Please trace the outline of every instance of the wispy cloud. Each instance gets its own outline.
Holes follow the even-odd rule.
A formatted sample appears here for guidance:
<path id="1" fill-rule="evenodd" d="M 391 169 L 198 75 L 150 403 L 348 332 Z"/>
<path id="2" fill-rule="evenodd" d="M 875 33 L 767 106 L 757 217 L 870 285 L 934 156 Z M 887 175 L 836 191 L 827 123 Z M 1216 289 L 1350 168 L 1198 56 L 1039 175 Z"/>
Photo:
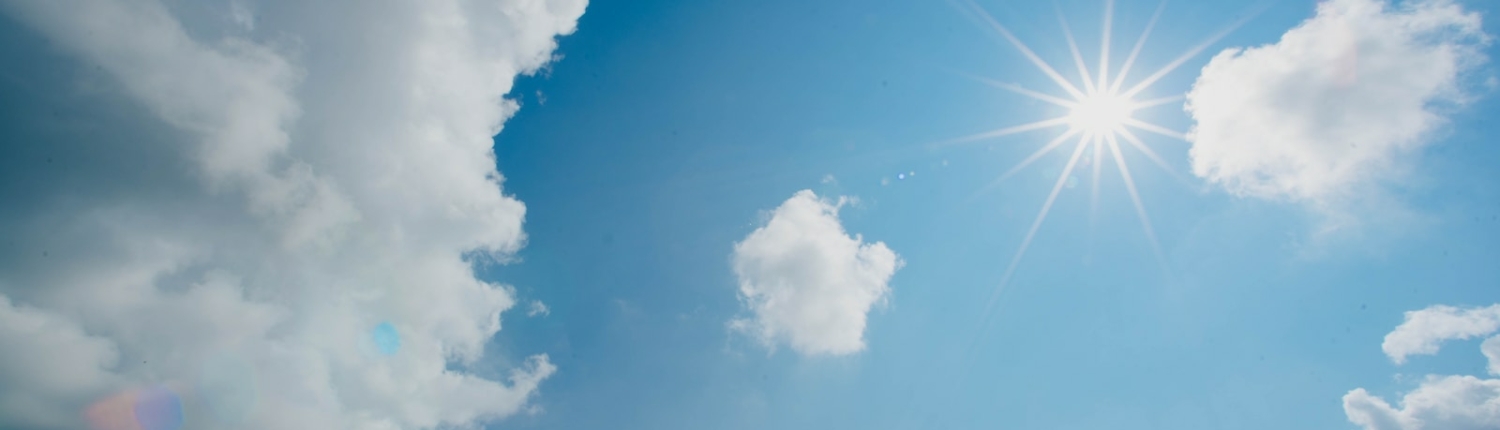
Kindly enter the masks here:
<path id="1" fill-rule="evenodd" d="M 550 308 L 544 303 L 540 301 L 532 301 L 529 306 L 527 312 L 528 317 L 546 316 L 550 314 Z"/>

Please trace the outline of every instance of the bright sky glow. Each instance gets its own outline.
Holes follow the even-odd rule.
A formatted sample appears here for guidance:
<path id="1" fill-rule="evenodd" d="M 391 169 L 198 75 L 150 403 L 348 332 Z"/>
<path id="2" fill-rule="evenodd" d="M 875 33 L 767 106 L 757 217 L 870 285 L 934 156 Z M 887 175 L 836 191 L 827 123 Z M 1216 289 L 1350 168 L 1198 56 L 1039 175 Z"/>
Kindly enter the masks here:
<path id="1" fill-rule="evenodd" d="M 1134 109 L 1130 101 L 1121 97 L 1117 94 L 1094 94 L 1080 100 L 1071 110 L 1068 117 L 1069 124 L 1072 129 L 1096 135 L 1112 133 L 1117 129 L 1125 125 Z"/>
<path id="2" fill-rule="evenodd" d="M 991 296 L 986 314 L 991 313 L 1000 292 L 1010 280 L 1055 201 L 1085 154 L 1091 157 L 1093 196 L 1091 212 L 1096 212 L 1101 161 L 1107 153 L 1117 168 L 1159 262 L 1163 261 L 1161 248 L 1120 147 L 1122 141 L 1165 169 L 1173 171 L 1162 158 L 1131 130 L 1143 131 L 1184 140 L 1183 133 L 1132 117 L 1137 110 L 1179 102 L 1183 99 L 1180 94 L 1137 102 L 1135 98 L 1173 70 L 1239 25 L 1235 23 L 1129 87 L 1122 87 L 1167 3 L 1161 2 L 1119 69 L 1112 74 L 1110 58 L 1114 0 L 1105 0 L 1100 54 L 1093 70 L 1087 65 L 1067 22 L 1059 9 L 1057 17 L 1078 74 L 1076 82 L 1065 77 L 981 7 L 972 2 L 967 3 L 969 9 L 1022 54 L 1067 95 L 1059 96 L 989 79 L 976 78 L 989 85 L 1068 109 L 1066 116 L 1012 126 L 960 138 L 964 141 L 994 138 L 1041 129 L 1064 128 L 1065 132 L 1052 139 L 993 182 L 994 186 L 1057 148 L 1072 143 L 1071 154 L 1020 246 L 1010 262 L 1000 284 Z"/>

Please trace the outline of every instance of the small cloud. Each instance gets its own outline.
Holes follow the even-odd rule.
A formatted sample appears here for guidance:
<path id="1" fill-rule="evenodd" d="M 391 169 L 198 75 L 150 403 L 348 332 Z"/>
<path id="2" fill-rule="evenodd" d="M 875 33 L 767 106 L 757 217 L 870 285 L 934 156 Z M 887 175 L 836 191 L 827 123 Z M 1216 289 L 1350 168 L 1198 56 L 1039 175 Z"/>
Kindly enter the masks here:
<path id="1" fill-rule="evenodd" d="M 541 414 L 545 412 L 545 409 L 540 405 L 536 404 L 532 404 L 525 408 L 524 413 L 529 416 L 536 416 Z"/>
<path id="2" fill-rule="evenodd" d="M 1409 1 L 1395 7 L 1382 0 L 1332 0 L 1320 3 L 1315 16 L 1285 33 L 1277 43 L 1257 47 L 1229 49 L 1213 57 L 1187 95 L 1187 110 L 1196 123 L 1189 135 L 1193 172 L 1237 195 L 1309 203 L 1324 209 L 1350 202 L 1397 178 L 1414 154 L 1436 140 L 1435 132 L 1446 120 L 1444 107 L 1460 106 L 1467 98 L 1460 87 L 1460 77 L 1485 60 L 1479 48 L 1488 43 L 1479 15 L 1444 0 Z"/>
<path id="3" fill-rule="evenodd" d="M 530 303 L 527 312 L 527 316 L 530 317 L 545 316 L 550 315 L 550 310 L 548 306 L 539 300 L 535 300 Z"/>
<path id="4" fill-rule="evenodd" d="M 1487 379 L 1469 375 L 1426 375 L 1415 389 L 1405 394 L 1395 406 L 1359 387 L 1343 396 L 1343 407 L 1349 421 L 1367 430 L 1464 430 L 1493 429 L 1500 419 L 1500 379 Z M 1489 307 L 1464 309 L 1448 306 L 1436 306 L 1406 313 L 1406 321 L 1386 336 L 1382 349 L 1399 365 L 1409 354 L 1436 354 L 1442 341 L 1454 339 L 1465 339 L 1492 334 L 1497 331 L 1497 318 L 1500 314 L 1500 303 Z M 1500 335 L 1484 341 L 1480 348 L 1489 361 L 1489 374 L 1500 375 Z"/>
<path id="5" fill-rule="evenodd" d="M 1468 339 L 1488 335 L 1500 330 L 1500 305 L 1467 309 L 1441 305 L 1436 305 L 1421 310 L 1407 312 L 1403 323 L 1385 337 L 1381 348 L 1391 360 L 1397 364 L 1403 364 L 1409 355 L 1430 355 L 1438 352 L 1440 344 L 1445 341 Z"/>
<path id="6" fill-rule="evenodd" d="M 773 211 L 768 222 L 735 245 L 732 257 L 734 271 L 739 281 L 740 300 L 752 315 L 729 322 L 731 327 L 756 337 L 769 347 L 784 343 L 803 355 L 845 355 L 863 350 L 867 314 L 872 306 L 885 300 L 889 293 L 888 281 L 903 263 L 883 242 L 866 243 L 858 234 L 852 237 L 846 233 L 838 217 L 838 209 L 850 200 L 828 201 L 807 190 L 795 194 Z"/>

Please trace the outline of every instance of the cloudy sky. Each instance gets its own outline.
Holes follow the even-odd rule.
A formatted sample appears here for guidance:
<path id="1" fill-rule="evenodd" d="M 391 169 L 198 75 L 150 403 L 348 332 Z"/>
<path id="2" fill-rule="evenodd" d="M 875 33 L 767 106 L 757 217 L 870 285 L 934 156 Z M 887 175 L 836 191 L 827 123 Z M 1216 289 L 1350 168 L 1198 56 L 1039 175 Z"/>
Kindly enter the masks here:
<path id="1" fill-rule="evenodd" d="M 1496 2 L 1478 0 L 970 1 L 391 0 L 387 1 L 131 0 L 0 0 L 0 261 L 0 429 L 521 429 L 1010 428 L 1462 430 L 1500 429 L 1500 169 Z"/>

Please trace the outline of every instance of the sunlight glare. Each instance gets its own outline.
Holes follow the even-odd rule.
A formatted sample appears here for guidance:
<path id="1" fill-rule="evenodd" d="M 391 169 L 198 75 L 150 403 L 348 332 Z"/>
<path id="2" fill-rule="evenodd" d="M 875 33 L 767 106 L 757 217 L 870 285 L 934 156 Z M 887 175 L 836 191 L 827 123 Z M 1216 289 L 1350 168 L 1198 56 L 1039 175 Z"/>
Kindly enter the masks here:
<path id="1" fill-rule="evenodd" d="M 1129 121 L 1132 110 L 1132 104 L 1126 99 L 1115 94 L 1094 94 L 1080 100 L 1072 109 L 1067 119 L 1071 129 L 1097 135 L 1111 134 Z"/>
<path id="2" fill-rule="evenodd" d="M 979 133 L 952 140 L 946 143 L 970 142 L 1065 126 L 1066 130 L 1025 158 L 981 190 L 989 189 L 1069 142 L 1075 142 L 1071 156 L 1025 235 L 985 306 L 984 320 L 991 318 L 1001 292 L 1011 279 L 1061 191 L 1077 181 L 1071 176 L 1085 150 L 1091 152 L 1090 226 L 1099 201 L 1100 169 L 1105 157 L 1112 159 L 1159 263 L 1169 278 L 1170 273 L 1145 206 L 1120 147 L 1123 141 L 1176 178 L 1174 169 L 1134 133 L 1132 129 L 1183 140 L 1187 139 L 1186 134 L 1134 117 L 1137 111 L 1182 102 L 1183 94 L 1173 94 L 1141 101 L 1134 100 L 1156 83 L 1220 39 L 1255 14 L 1250 14 L 1193 47 L 1167 64 L 1131 85 L 1125 82 L 1165 7 L 1165 0 L 1159 4 L 1120 67 L 1112 70 L 1110 56 L 1113 28 L 1114 0 L 1104 0 L 1099 61 L 1092 70 L 1085 62 L 1069 25 L 1060 8 L 1056 8 L 1063 37 L 1079 76 L 1078 82 L 1068 80 L 973 0 L 965 0 L 958 4 L 970 11 L 1061 89 L 1066 95 L 1054 95 L 991 79 L 969 76 L 988 85 L 1066 109 L 1065 115 Z"/>

